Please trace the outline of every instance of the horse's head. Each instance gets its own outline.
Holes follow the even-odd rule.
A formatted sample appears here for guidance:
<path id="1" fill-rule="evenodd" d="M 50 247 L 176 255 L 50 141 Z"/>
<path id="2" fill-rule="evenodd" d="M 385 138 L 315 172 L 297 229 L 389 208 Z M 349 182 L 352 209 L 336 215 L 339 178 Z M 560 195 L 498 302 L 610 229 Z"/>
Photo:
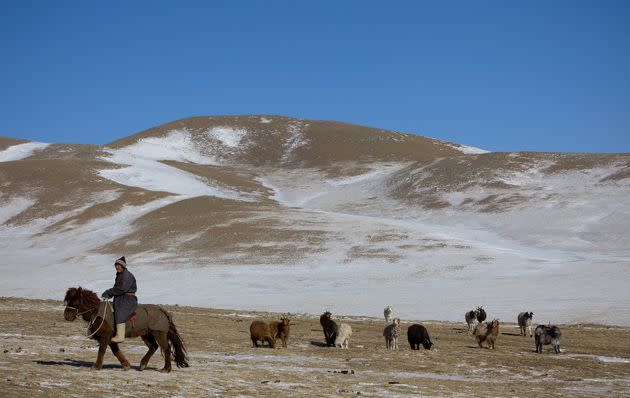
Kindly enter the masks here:
<path id="1" fill-rule="evenodd" d="M 65 307 L 64 312 L 64 316 L 65 320 L 70 321 L 74 321 L 79 313 L 81 304 L 81 298 L 82 288 L 80 287 L 78 288 L 70 288 L 68 289 L 64 298 L 64 303 Z"/>

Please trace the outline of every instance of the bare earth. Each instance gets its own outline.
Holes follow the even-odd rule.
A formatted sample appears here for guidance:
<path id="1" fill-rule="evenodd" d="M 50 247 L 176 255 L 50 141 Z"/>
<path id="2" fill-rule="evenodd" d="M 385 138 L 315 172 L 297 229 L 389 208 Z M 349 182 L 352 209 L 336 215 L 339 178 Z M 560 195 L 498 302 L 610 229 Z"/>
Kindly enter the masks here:
<path id="1" fill-rule="evenodd" d="M 167 306 L 188 348 L 191 367 L 164 374 L 157 371 L 164 365 L 159 352 L 152 358 L 147 370 L 139 373 L 137 366 L 146 349 L 140 339 L 129 340 L 121 347 L 134 368 L 125 372 L 110 351 L 106 354 L 104 370 L 95 371 L 90 368 L 96 357 L 96 342 L 85 337 L 85 321 L 66 322 L 63 318 L 63 303 L 55 301 L 0 298 L 0 396 L 5 397 L 44 396 L 49 397 L 156 396 L 499 396 L 630 396 L 630 329 L 597 325 L 562 325 L 562 353 L 556 356 L 547 345 L 543 354 L 535 354 L 533 338 L 519 336 L 518 329 L 513 323 L 504 323 L 495 350 L 479 349 L 463 324 L 421 321 L 428 329 L 435 346 L 431 351 L 411 351 L 406 341 L 406 329 L 413 322 L 402 320 L 403 335 L 398 351 L 386 351 L 382 335 L 385 320 L 351 317 L 340 319 L 352 326 L 354 332 L 348 350 L 323 347 L 323 335 L 317 316 L 293 315 L 288 349 L 253 348 L 249 339 L 249 324 L 254 319 L 266 320 L 279 319 L 279 314 Z"/>

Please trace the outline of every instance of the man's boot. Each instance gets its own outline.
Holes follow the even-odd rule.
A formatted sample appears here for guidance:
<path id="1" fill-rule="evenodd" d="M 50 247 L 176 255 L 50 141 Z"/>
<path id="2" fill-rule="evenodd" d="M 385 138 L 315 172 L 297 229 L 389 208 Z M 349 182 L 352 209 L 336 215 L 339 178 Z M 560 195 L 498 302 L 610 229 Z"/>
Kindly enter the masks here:
<path id="1" fill-rule="evenodd" d="M 111 340 L 111 342 L 116 343 L 120 343 L 124 342 L 125 338 L 125 328 L 126 324 L 124 323 L 118 323 L 120 324 L 116 324 L 116 335 Z"/>

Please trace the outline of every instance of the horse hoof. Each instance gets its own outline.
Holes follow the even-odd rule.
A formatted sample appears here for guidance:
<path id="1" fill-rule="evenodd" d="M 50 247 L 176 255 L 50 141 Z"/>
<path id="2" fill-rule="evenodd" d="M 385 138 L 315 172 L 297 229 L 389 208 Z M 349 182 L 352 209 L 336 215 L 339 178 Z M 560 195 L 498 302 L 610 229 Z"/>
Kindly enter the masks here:
<path id="1" fill-rule="evenodd" d="M 101 366 L 99 366 L 95 364 L 94 363 L 91 367 L 92 370 L 101 370 Z"/>
<path id="2" fill-rule="evenodd" d="M 162 373 L 170 373 L 171 370 L 166 368 L 164 368 L 159 371 Z"/>
<path id="3" fill-rule="evenodd" d="M 146 366 L 146 364 L 141 364 L 139 368 L 139 371 L 144 371 L 142 370 L 146 369 L 147 364 Z"/>

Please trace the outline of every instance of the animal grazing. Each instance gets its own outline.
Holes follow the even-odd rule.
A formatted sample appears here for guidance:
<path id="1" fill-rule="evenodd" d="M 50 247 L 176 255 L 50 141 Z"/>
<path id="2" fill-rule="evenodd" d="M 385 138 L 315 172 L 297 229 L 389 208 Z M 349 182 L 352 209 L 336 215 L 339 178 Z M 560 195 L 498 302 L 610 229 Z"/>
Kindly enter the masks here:
<path id="1" fill-rule="evenodd" d="M 269 324 L 271 331 L 271 333 L 274 339 L 280 338 L 282 342 L 282 346 L 286 349 L 289 335 L 290 323 L 288 316 L 282 316 L 280 321 L 273 321 Z"/>
<path id="2" fill-rule="evenodd" d="M 275 335 L 272 331 L 270 325 L 262 321 L 256 320 L 250 324 L 250 337 L 254 346 L 259 348 L 258 341 L 260 341 L 262 346 L 266 341 L 270 348 L 275 348 Z"/>
<path id="3" fill-rule="evenodd" d="M 386 308 L 385 306 L 384 313 L 385 320 L 388 324 L 390 322 L 391 316 L 393 312 L 393 310 L 391 306 L 387 306 Z"/>
<path id="4" fill-rule="evenodd" d="M 476 315 L 477 320 L 479 323 L 485 321 L 487 317 L 486 311 L 483 308 L 483 306 L 479 306 L 476 311 L 477 313 L 477 317 Z"/>
<path id="5" fill-rule="evenodd" d="M 467 324 L 469 332 L 473 332 L 475 325 L 477 324 L 478 310 L 472 310 L 465 313 L 465 320 Z"/>
<path id="6" fill-rule="evenodd" d="M 414 324 L 409 327 L 407 331 L 408 341 L 412 350 L 419 350 L 421 343 L 425 350 L 430 350 L 433 344 L 430 339 L 427 329 L 422 325 L 418 324 Z"/>
<path id="7" fill-rule="evenodd" d="M 386 349 L 393 349 L 398 350 L 398 338 L 400 335 L 400 318 L 394 318 L 392 323 L 384 328 L 383 335 L 385 338 Z"/>
<path id="8" fill-rule="evenodd" d="M 132 316 L 127 322 L 126 329 L 127 337 L 141 337 L 149 349 L 141 360 L 139 370 L 145 370 L 151 357 L 159 347 L 162 350 L 165 362 L 161 372 L 171 372 L 171 358 L 174 358 L 177 367 L 189 367 L 186 349 L 169 312 L 156 305 L 139 305 Z M 64 317 L 66 321 L 73 321 L 80 316 L 88 323 L 89 338 L 96 339 L 99 343 L 97 358 L 91 369 L 102 369 L 104 355 L 108 345 L 125 370 L 130 369 L 130 365 L 116 342 L 112 342 L 114 331 L 114 317 L 111 303 L 107 301 L 101 301 L 95 292 L 79 287 L 68 289 L 64 298 Z"/>
<path id="9" fill-rule="evenodd" d="M 551 344 L 556 354 L 560 353 L 560 343 L 561 331 L 557 326 L 553 325 L 546 326 L 544 325 L 538 325 L 534 331 L 535 336 L 536 352 L 542 353 L 542 346 Z"/>
<path id="10" fill-rule="evenodd" d="M 521 337 L 522 336 L 526 336 L 526 330 L 529 330 L 530 337 L 533 337 L 532 328 L 533 312 L 522 312 L 518 314 L 517 320 L 520 330 Z"/>
<path id="11" fill-rule="evenodd" d="M 320 317 L 320 323 L 322 326 L 327 347 L 335 346 L 335 342 L 337 337 L 338 330 L 338 326 L 336 322 L 331 319 L 333 315 L 329 311 L 325 311 Z"/>
<path id="12" fill-rule="evenodd" d="M 345 323 L 341 323 L 338 328 L 337 335 L 335 341 L 335 346 L 348 349 L 349 345 L 349 340 L 352 334 L 352 329 L 350 325 Z"/>
<path id="13" fill-rule="evenodd" d="M 483 322 L 478 324 L 475 329 L 474 334 L 477 342 L 480 348 L 484 347 L 481 343 L 486 342 L 488 346 L 488 348 L 493 349 L 495 348 L 495 342 L 498 336 L 499 332 L 499 322 L 496 318 L 491 322 Z"/>

